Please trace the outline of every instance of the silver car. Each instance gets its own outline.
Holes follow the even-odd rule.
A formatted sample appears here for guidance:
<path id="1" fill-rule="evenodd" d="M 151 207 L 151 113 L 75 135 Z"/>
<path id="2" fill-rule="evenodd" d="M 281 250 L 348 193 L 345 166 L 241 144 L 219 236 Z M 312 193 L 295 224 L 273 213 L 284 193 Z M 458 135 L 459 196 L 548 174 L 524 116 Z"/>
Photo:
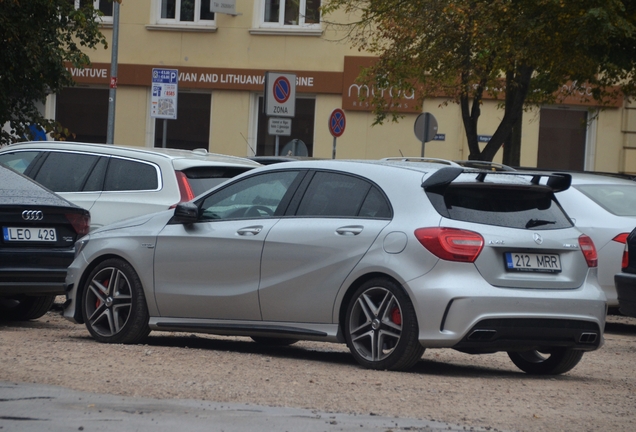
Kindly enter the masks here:
<path id="1" fill-rule="evenodd" d="M 621 272 L 621 262 L 626 240 L 629 234 L 636 225 L 636 181 L 604 175 L 588 173 L 572 173 L 572 186 L 566 190 L 556 194 L 557 199 L 564 209 L 574 222 L 576 227 L 592 239 L 597 249 L 598 257 L 598 280 L 607 297 L 608 307 L 619 307 L 614 280 L 614 275 Z"/>
<path id="2" fill-rule="evenodd" d="M 506 351 L 519 369 L 532 374 L 559 374 L 571 370 L 586 352 L 601 347 L 606 310 L 605 297 L 596 280 L 596 250 L 590 238 L 577 231 L 552 194 L 569 186 L 568 174 L 505 173 L 426 163 L 394 161 L 324 161 L 278 163 L 242 174 L 193 201 L 179 204 L 176 209 L 119 223 L 92 233 L 77 243 L 77 255 L 68 272 L 65 318 L 85 324 L 96 341 L 111 343 L 139 343 L 153 330 L 196 332 L 247 336 L 259 343 L 285 345 L 301 339 L 346 343 L 358 363 L 372 369 L 407 370 L 421 358 L 425 348 L 450 348 L 473 354 Z"/>

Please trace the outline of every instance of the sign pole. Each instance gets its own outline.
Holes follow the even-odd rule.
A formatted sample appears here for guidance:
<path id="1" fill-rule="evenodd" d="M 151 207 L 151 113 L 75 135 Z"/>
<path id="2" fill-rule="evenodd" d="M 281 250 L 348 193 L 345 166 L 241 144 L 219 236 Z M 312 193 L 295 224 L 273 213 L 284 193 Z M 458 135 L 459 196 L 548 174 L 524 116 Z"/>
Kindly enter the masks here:
<path id="1" fill-rule="evenodd" d="M 275 135 L 275 156 L 279 156 L 279 135 Z"/>
<path id="2" fill-rule="evenodd" d="M 336 151 L 337 139 L 334 135 L 333 140 L 333 144 L 332 159 L 335 159 L 336 157 Z"/>
<path id="3" fill-rule="evenodd" d="M 114 144 L 114 138 L 115 116 L 116 94 L 118 67 L 118 50 L 119 28 L 119 3 L 115 1 L 113 4 L 113 27 L 112 42 L 111 65 L 111 79 L 109 93 L 109 97 L 107 125 L 107 133 L 106 144 Z"/>
<path id="4" fill-rule="evenodd" d="M 167 119 L 164 119 L 163 122 L 163 126 L 162 143 L 162 147 L 165 148 L 166 148 L 167 144 Z"/>

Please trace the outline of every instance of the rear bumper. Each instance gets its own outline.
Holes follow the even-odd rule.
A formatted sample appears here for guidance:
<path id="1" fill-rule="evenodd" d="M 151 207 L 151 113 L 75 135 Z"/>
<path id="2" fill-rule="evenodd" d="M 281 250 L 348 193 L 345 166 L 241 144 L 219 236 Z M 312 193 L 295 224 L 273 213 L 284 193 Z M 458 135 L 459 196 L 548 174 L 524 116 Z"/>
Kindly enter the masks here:
<path id="1" fill-rule="evenodd" d="M 603 332 L 607 308 L 605 296 L 597 281 L 595 269 L 590 269 L 585 281 L 580 287 L 572 289 L 549 289 L 505 288 L 493 286 L 486 282 L 473 265 L 469 264 L 460 272 L 454 262 L 452 267 L 441 262 L 426 275 L 408 282 L 405 286 L 414 304 L 418 318 L 420 343 L 426 348 L 445 347 L 473 353 L 504 351 L 517 351 L 555 347 L 566 347 L 587 351 L 599 348 L 603 343 Z"/>
<path id="2" fill-rule="evenodd" d="M 65 293 L 64 286 L 67 269 L 74 257 L 74 248 L 66 249 L 41 250 L 33 249 L 19 249 L 11 250 L 7 249 L 0 251 L 0 295 L 4 296 L 21 294 L 34 295 L 61 295 Z"/>
<path id="3" fill-rule="evenodd" d="M 615 275 L 615 284 L 617 293 L 620 312 L 625 315 L 633 317 L 636 317 L 636 274 L 620 273 Z"/>

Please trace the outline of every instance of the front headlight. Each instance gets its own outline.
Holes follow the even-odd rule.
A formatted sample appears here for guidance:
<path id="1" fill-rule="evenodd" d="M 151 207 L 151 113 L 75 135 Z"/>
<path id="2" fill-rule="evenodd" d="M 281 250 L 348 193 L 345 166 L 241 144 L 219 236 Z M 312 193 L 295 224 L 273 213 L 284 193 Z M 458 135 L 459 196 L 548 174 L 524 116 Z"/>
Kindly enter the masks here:
<path id="1" fill-rule="evenodd" d="M 75 246 L 75 253 L 74 258 L 76 259 L 85 247 L 89 241 L 90 237 L 89 235 L 86 235 L 76 242 L 74 248 Z"/>

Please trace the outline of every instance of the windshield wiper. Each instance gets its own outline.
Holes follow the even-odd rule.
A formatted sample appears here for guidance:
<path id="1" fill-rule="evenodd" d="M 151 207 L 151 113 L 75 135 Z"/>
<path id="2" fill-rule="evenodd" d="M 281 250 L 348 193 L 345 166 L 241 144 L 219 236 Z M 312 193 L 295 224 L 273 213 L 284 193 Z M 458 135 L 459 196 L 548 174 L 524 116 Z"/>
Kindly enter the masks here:
<path id="1" fill-rule="evenodd" d="M 526 223 L 525 228 L 530 228 L 545 225 L 551 224 L 555 224 L 556 222 L 557 221 L 553 221 L 538 219 L 531 219 Z"/>

